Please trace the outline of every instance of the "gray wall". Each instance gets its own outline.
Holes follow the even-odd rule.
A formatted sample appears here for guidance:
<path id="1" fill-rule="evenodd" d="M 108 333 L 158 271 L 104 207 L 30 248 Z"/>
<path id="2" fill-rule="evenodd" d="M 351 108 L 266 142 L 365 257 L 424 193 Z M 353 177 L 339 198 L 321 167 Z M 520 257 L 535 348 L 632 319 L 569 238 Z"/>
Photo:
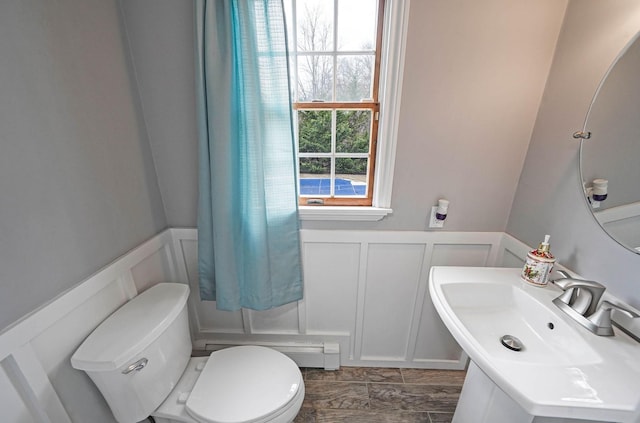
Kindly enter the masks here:
<path id="1" fill-rule="evenodd" d="M 0 329 L 60 293 L 121 254 L 167 226 L 195 226 L 196 213 L 196 152 L 193 83 L 192 0 L 129 0 L 120 2 L 126 31 L 116 1 L 34 1 L 0 2 L 0 163 Z M 394 214 L 378 223 L 303 222 L 305 227 L 367 229 L 424 229 L 429 208 L 442 195 L 452 201 L 445 230 L 507 231 L 530 245 L 536 244 L 546 232 L 552 234 L 552 249 L 565 264 L 588 277 L 597 278 L 635 306 L 640 306 L 633 270 L 640 260 L 602 233 L 581 198 L 577 163 L 579 147 L 570 134 L 580 128 L 596 87 L 614 57 L 640 26 L 640 7 L 635 0 L 571 0 L 565 17 L 566 1 L 459 0 L 413 0 L 411 7 L 393 199 Z M 556 50 L 556 40 L 564 17 L 564 24 Z"/>
<path id="2" fill-rule="evenodd" d="M 517 2 L 510 0 L 413 0 L 411 6 L 397 155 L 392 201 L 393 215 L 375 223 L 333 222 L 302 222 L 305 228 L 425 230 L 429 210 L 442 195 L 452 201 L 446 225 L 446 230 L 481 231 L 504 231 L 549 68 L 567 1 L 550 0 Z M 195 226 L 197 201 L 196 164 L 197 143 L 194 120 L 191 0 L 127 0 L 123 4 L 144 109 L 169 226 Z"/>
<path id="3" fill-rule="evenodd" d="M 195 227 L 197 203 L 197 132 L 195 106 L 193 0 L 125 0 L 121 2 L 135 69 L 146 124 L 157 170 L 158 182 L 163 198 L 169 227 Z"/>
<path id="4" fill-rule="evenodd" d="M 640 5 L 637 0 L 602 1 L 598 0 L 570 0 L 562 31 L 518 187 L 507 229 L 509 233 L 531 246 L 537 244 L 546 233 L 551 234 L 552 250 L 563 263 L 585 277 L 601 281 L 615 294 L 636 307 L 640 307 L 640 292 L 636 275 L 640 257 L 619 245 L 605 234 L 596 222 L 582 197 L 579 172 L 579 143 L 570 136 L 575 131 L 581 129 L 592 98 L 603 76 L 617 55 L 640 28 Z"/>
<path id="5" fill-rule="evenodd" d="M 0 1 L 0 329 L 74 285 L 114 259 L 167 226 L 145 129 L 141 117 L 136 90 L 127 62 L 128 55 L 117 2 L 106 0 L 73 0 Z"/>

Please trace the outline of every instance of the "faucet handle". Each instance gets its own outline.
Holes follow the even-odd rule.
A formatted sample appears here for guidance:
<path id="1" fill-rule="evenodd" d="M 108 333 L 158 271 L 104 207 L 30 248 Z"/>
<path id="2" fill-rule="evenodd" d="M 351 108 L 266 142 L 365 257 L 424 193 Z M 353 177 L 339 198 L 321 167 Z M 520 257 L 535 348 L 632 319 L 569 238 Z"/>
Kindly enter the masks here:
<path id="1" fill-rule="evenodd" d="M 611 320 L 611 312 L 613 308 L 632 318 L 640 318 L 638 314 L 633 311 L 621 306 L 605 300 L 601 303 L 599 307 L 588 319 L 591 322 L 597 327 L 597 334 L 608 336 L 614 335 Z"/>
<path id="2" fill-rule="evenodd" d="M 568 305 L 575 301 L 576 297 L 576 290 L 572 288 L 566 289 L 559 287 L 565 291 L 560 295 L 559 300 Z M 561 277 L 552 279 L 548 281 L 554 284 L 560 280 L 571 279 L 571 275 L 563 270 L 556 270 L 556 273 L 560 273 Z"/>
<path id="3" fill-rule="evenodd" d="M 573 288 L 565 288 L 562 284 L 558 284 L 559 287 L 565 291 L 560 295 L 559 300 L 563 302 L 568 305 L 572 304 L 575 300 L 577 295 L 577 290 Z M 571 279 L 569 273 L 563 270 L 556 270 L 556 273 L 560 274 L 562 277 L 550 279 L 550 282 L 554 284 L 561 281 L 565 281 Z"/>
<path id="4" fill-rule="evenodd" d="M 567 271 L 558 269 L 558 270 L 555 271 L 560 274 L 564 277 L 568 278 L 571 277 L 569 273 Z"/>
<path id="5" fill-rule="evenodd" d="M 569 288 L 564 291 L 558 298 L 563 302 L 568 305 L 572 304 L 575 301 L 576 297 L 576 289 L 574 288 Z"/>
<path id="6" fill-rule="evenodd" d="M 555 273 L 557 273 L 561 275 L 561 278 L 551 279 L 550 282 L 554 283 L 559 280 L 564 279 L 570 279 L 571 277 L 571 275 L 567 272 L 563 270 L 556 270 Z"/>
<path id="7" fill-rule="evenodd" d="M 565 291 L 571 288 L 585 288 L 599 292 L 604 292 L 606 289 L 606 287 L 598 282 L 589 280 L 580 279 L 568 276 L 564 276 L 567 273 L 563 271 L 557 271 L 562 273 L 563 277 L 551 280 L 551 282 L 555 284 L 560 288 Z"/>

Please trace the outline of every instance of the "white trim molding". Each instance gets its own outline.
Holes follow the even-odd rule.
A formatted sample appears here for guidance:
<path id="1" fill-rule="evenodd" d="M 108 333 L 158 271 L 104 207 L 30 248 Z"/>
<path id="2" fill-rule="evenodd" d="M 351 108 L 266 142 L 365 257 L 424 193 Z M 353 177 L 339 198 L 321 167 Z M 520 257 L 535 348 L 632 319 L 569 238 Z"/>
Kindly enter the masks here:
<path id="1" fill-rule="evenodd" d="M 387 0 L 386 4 L 381 65 L 380 97 L 381 101 L 377 157 L 374 184 L 373 207 L 390 208 L 391 200 L 400 112 L 403 79 L 410 4 L 410 0 Z"/>
<path id="2" fill-rule="evenodd" d="M 299 206 L 299 212 L 300 220 L 351 221 L 378 221 L 382 219 L 387 215 L 392 213 L 392 209 L 388 208 L 353 206 Z"/>

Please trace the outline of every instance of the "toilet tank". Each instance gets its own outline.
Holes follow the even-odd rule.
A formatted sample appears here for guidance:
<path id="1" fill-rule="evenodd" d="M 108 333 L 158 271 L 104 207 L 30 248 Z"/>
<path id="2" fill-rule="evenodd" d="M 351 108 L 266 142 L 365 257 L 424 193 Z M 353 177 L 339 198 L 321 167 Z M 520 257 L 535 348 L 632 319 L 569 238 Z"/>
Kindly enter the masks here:
<path id="1" fill-rule="evenodd" d="M 189 293 L 188 285 L 173 283 L 160 283 L 140 294 L 125 304 L 105 320 L 92 332 L 71 357 L 72 366 L 87 373 L 101 392 L 119 423 L 128 423 L 140 421 L 148 417 L 164 400 L 175 386 L 187 365 L 192 348 L 189 329 L 186 304 Z"/>

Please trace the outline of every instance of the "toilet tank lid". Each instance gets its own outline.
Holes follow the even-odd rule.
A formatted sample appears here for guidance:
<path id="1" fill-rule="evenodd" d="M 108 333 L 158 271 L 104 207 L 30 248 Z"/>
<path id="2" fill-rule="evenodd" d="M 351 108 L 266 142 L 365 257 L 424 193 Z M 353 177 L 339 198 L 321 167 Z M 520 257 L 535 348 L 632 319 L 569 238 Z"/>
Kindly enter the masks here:
<path id="1" fill-rule="evenodd" d="M 71 358 L 71 363 L 74 368 L 87 371 L 108 371 L 117 369 L 128 363 L 137 354 L 143 350 L 161 335 L 177 317 L 185 305 L 189 294 L 189 288 L 186 284 L 172 283 L 159 283 L 130 300 L 117 310 L 99 325 L 84 341 Z"/>

